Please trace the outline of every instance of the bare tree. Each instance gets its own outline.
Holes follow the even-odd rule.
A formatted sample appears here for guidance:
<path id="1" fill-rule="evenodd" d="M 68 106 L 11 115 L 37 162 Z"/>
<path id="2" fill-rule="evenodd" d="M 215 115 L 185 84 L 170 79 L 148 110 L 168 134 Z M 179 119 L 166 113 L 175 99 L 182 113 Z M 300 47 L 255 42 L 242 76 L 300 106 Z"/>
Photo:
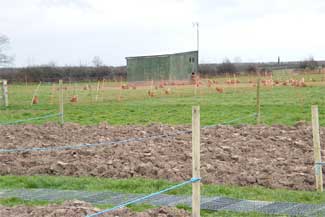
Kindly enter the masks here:
<path id="1" fill-rule="evenodd" d="M 219 66 L 218 64 L 217 70 L 218 74 L 224 74 L 228 73 L 233 74 L 238 72 L 237 67 L 236 68 L 235 64 L 231 63 L 231 62 L 227 57 L 225 60 L 224 58 L 223 64 L 222 62 Z"/>
<path id="2" fill-rule="evenodd" d="M 0 34 L 0 66 L 4 65 L 9 64 L 13 61 L 13 57 L 11 57 L 5 54 L 4 52 L 7 47 L 9 44 L 9 38 L 7 36 L 3 35 Z"/>
<path id="3" fill-rule="evenodd" d="M 300 62 L 299 67 L 299 68 L 303 69 L 307 69 L 314 70 L 318 67 L 318 62 L 314 60 L 314 59 L 311 55 L 309 58 L 304 60 L 305 61 Z"/>
<path id="4" fill-rule="evenodd" d="M 99 56 L 95 56 L 92 61 L 92 62 L 96 68 L 97 67 L 103 66 L 103 62 Z"/>
<path id="5" fill-rule="evenodd" d="M 256 74 L 258 70 L 257 69 L 256 65 L 252 64 L 249 64 L 245 69 L 245 71 L 249 74 Z"/>

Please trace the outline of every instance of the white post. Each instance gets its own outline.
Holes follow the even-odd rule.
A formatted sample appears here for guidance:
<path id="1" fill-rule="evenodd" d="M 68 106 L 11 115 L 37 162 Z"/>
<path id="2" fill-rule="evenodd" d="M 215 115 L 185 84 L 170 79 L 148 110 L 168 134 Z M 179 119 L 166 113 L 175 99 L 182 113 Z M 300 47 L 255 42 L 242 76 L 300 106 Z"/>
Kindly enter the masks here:
<path id="1" fill-rule="evenodd" d="M 261 117 L 260 110 L 260 77 L 258 77 L 257 80 L 256 96 L 256 124 L 259 125 L 260 123 L 260 115 Z"/>
<path id="2" fill-rule="evenodd" d="M 312 109 L 312 126 L 313 136 L 314 154 L 315 168 L 316 190 L 322 192 L 323 190 L 322 168 L 323 167 L 319 164 L 321 161 L 321 152 L 320 143 L 319 126 L 318 107 L 317 105 L 313 105 L 311 111 Z"/>
<path id="3" fill-rule="evenodd" d="M 193 106 L 192 109 L 192 177 L 195 178 L 200 178 L 200 107 L 198 106 Z M 195 217 L 200 217 L 200 181 L 199 181 L 192 183 L 192 216 Z"/>
<path id="4" fill-rule="evenodd" d="M 37 95 L 38 97 L 38 92 L 40 88 L 41 84 L 41 80 L 38 85 L 35 90 L 34 89 L 33 96 L 31 101 L 31 105 L 33 105 L 34 100 Z"/>
<path id="5" fill-rule="evenodd" d="M 100 82 L 98 79 L 97 85 L 96 94 L 95 100 L 97 103 L 98 99 L 99 92 L 100 86 Z"/>
<path id="6" fill-rule="evenodd" d="M 59 118 L 59 122 L 61 126 L 64 124 L 64 105 L 63 90 L 63 81 L 61 80 L 59 80 L 59 110 L 60 114 Z"/>
<path id="7" fill-rule="evenodd" d="M 6 107 L 8 107 L 8 91 L 7 84 L 7 80 L 3 80 L 2 83 L 3 100 L 4 106 Z"/>

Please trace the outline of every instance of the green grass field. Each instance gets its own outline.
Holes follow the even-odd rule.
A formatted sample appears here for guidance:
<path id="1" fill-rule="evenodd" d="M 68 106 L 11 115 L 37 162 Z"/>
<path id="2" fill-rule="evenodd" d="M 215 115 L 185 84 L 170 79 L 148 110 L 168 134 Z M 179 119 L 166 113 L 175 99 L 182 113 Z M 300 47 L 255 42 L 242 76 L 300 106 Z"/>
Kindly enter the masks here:
<path id="1" fill-rule="evenodd" d="M 96 83 L 92 83 L 92 90 L 82 90 L 86 83 L 78 83 L 74 84 L 67 84 L 68 90 L 64 91 L 65 99 L 65 121 L 83 124 L 97 124 L 104 121 L 114 125 L 159 123 L 170 124 L 191 124 L 191 105 L 201 105 L 201 125 L 207 125 L 225 122 L 245 116 L 256 112 L 256 88 L 242 84 L 235 87 L 231 85 L 226 86 L 224 94 L 217 94 L 215 90 L 206 86 L 199 87 L 195 96 L 193 87 L 171 87 L 172 95 L 165 95 L 162 90 L 156 90 L 156 96 L 151 98 L 146 95 L 150 87 L 133 90 L 122 90 L 118 88 L 111 88 L 100 91 L 96 102 Z M 299 121 L 310 121 L 310 107 L 313 103 L 319 105 L 321 125 L 325 126 L 325 83 L 323 85 L 300 88 L 288 86 L 272 87 L 261 87 L 261 104 L 262 124 L 279 124 L 292 125 Z M 46 114 L 58 112 L 58 91 L 52 91 L 53 84 L 42 84 L 38 93 L 40 103 L 36 105 L 31 105 L 32 94 L 36 88 L 37 84 L 27 85 L 9 85 L 9 101 L 10 105 L 7 109 L 1 108 L 0 113 L 0 123 L 2 123 L 39 116 Z M 255 123 L 254 117 L 236 122 L 237 123 Z M 74 95 L 78 95 L 79 101 L 74 104 L 68 100 Z M 119 84 L 105 83 L 105 87 L 111 87 Z M 32 123 L 42 123 L 48 120 L 40 120 Z M 50 121 L 57 121 L 53 117 Z M 116 100 L 121 97 L 121 101 Z"/>

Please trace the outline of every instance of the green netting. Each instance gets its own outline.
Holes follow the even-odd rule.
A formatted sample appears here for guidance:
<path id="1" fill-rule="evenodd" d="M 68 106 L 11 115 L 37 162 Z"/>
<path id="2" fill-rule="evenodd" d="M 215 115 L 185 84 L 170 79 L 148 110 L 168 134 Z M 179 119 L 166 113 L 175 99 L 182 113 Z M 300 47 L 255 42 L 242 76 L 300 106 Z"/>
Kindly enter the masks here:
<path id="1" fill-rule="evenodd" d="M 198 51 L 192 51 L 190 52 L 180 53 L 163 55 L 131 57 L 127 57 L 127 80 L 130 82 L 134 81 L 165 80 L 187 80 L 191 78 L 191 73 L 197 71 L 198 65 Z"/>

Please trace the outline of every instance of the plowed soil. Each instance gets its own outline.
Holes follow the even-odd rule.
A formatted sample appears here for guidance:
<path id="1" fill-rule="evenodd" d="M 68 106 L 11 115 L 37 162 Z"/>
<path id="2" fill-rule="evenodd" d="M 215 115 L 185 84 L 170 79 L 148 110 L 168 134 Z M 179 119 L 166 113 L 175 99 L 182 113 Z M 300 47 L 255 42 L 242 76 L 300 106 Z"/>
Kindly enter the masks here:
<path id="1" fill-rule="evenodd" d="M 13 217 L 45 217 L 81 217 L 98 212 L 100 210 L 91 206 L 90 204 L 84 202 L 78 201 L 68 201 L 61 205 L 52 205 L 39 207 L 35 206 L 22 206 L 10 207 L 0 206 L 0 216 Z M 186 217 L 191 215 L 183 210 L 172 208 L 163 207 L 155 209 L 137 213 L 133 212 L 126 208 L 121 209 L 111 212 L 99 215 L 105 217 Z"/>
<path id="2" fill-rule="evenodd" d="M 311 127 L 301 122 L 294 127 L 282 126 L 251 126 L 247 125 L 235 126 L 219 126 L 201 130 L 201 173 L 204 183 L 209 183 L 243 185 L 259 185 L 274 188 L 301 189 L 307 190 L 314 189 L 312 132 Z M 141 177 L 181 181 L 191 177 L 191 134 L 183 134 L 175 137 L 156 138 L 140 142 L 135 141 L 124 144 L 84 148 L 79 150 L 69 150 L 40 152 L 6 153 L 0 154 L 0 175 L 35 175 L 40 174 L 74 176 L 88 176 L 122 178 Z M 172 134 L 179 130 L 189 130 L 190 126 L 171 126 L 161 125 L 139 126 L 110 126 L 104 123 L 97 126 L 82 126 L 75 124 L 67 124 L 62 128 L 54 124 L 47 124 L 39 126 L 30 125 L 0 126 L 0 148 L 45 147 L 53 146 L 74 145 L 82 143 L 92 143 L 144 137 L 161 134 L 167 135 Z M 321 128 L 321 141 L 325 141 L 325 128 Z"/>

